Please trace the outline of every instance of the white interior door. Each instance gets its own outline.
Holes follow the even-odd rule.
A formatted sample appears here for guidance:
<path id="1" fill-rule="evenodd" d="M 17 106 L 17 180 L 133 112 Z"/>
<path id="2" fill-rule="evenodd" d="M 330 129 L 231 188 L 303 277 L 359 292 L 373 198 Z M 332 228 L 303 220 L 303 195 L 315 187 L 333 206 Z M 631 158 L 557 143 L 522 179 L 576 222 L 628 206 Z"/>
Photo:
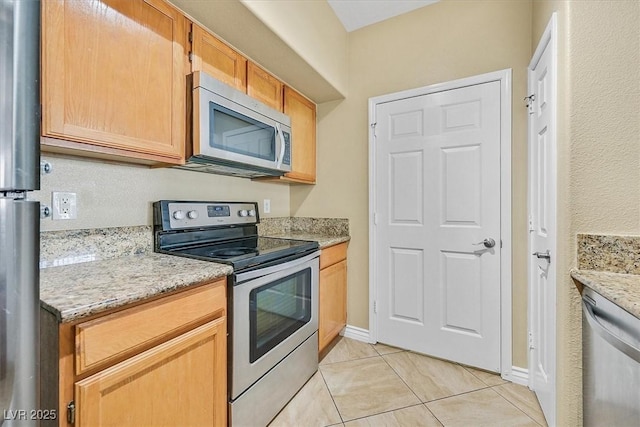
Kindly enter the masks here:
<path id="1" fill-rule="evenodd" d="M 529 68 L 529 112 L 529 245 L 530 252 L 529 263 L 529 353 L 530 386 L 537 396 L 549 425 L 555 425 L 556 335 L 556 269 L 554 259 L 556 252 L 556 128 L 555 120 L 556 100 L 556 77 L 554 38 L 551 33 L 554 21 L 552 17 L 552 23 L 543 37 Z"/>
<path id="2" fill-rule="evenodd" d="M 376 185 L 375 204 L 375 272 L 377 284 L 376 316 L 377 338 L 379 342 L 494 371 L 500 372 L 501 314 L 501 245 L 500 172 L 501 94 L 500 81 L 484 83 L 376 104 L 375 151 Z"/>

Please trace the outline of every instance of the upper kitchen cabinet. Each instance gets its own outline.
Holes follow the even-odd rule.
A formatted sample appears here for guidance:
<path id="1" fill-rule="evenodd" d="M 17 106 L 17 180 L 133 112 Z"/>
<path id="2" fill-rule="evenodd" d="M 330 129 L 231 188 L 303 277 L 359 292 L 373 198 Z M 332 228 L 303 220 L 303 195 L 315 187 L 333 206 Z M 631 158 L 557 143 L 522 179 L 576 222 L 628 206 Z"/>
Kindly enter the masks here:
<path id="1" fill-rule="evenodd" d="M 275 181 L 285 183 L 316 184 L 316 105 L 298 92 L 285 85 L 284 87 L 283 106 L 283 111 L 291 118 L 292 138 L 292 170 L 284 175 L 277 177 L 262 177 L 253 179 L 264 181 Z"/>
<path id="2" fill-rule="evenodd" d="M 42 2 L 42 71 L 43 137 L 43 150 L 58 151 L 144 163 L 161 163 L 178 164 L 184 161 L 185 122 L 185 70 L 186 19 L 178 10 L 161 0 L 47 0 Z"/>
<path id="3" fill-rule="evenodd" d="M 279 111 L 283 111 L 283 83 L 279 80 L 254 63 L 249 61 L 247 65 L 247 94 L 250 96 Z"/>
<path id="4" fill-rule="evenodd" d="M 289 87 L 285 86 L 284 91 L 284 113 L 290 116 L 291 120 L 293 144 L 292 151 L 292 171 L 286 174 L 285 179 L 295 182 L 308 183 L 316 183 L 316 105 L 312 102 L 294 90 Z"/>
<path id="5" fill-rule="evenodd" d="M 191 35 L 191 54 L 192 72 L 199 71 L 203 71 L 219 80 L 246 93 L 247 85 L 247 59 L 220 40 L 196 24 L 192 24 Z"/>

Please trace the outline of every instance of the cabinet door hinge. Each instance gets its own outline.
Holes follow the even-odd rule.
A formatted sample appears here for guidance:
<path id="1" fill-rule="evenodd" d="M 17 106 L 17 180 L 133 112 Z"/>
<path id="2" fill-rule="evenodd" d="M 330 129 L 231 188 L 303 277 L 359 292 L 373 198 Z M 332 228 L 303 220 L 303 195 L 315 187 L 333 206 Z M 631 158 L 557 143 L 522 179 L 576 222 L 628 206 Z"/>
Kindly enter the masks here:
<path id="1" fill-rule="evenodd" d="M 377 314 L 377 304 L 375 300 L 373 303 L 373 308 L 374 314 Z"/>
<path id="2" fill-rule="evenodd" d="M 72 399 L 67 406 L 67 422 L 71 424 L 75 424 L 75 403 Z"/>
<path id="3" fill-rule="evenodd" d="M 193 41 L 193 33 L 190 31 L 188 34 L 188 40 L 191 44 Z"/>
<path id="4" fill-rule="evenodd" d="M 193 62 L 193 53 L 191 52 L 189 52 L 188 57 L 189 62 Z"/>

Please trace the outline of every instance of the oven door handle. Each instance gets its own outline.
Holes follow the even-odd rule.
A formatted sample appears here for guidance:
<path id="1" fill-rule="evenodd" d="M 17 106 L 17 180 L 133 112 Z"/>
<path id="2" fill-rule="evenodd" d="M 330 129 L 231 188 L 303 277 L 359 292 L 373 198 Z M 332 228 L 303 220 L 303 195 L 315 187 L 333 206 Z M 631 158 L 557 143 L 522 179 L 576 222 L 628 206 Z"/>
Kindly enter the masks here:
<path id="1" fill-rule="evenodd" d="M 275 272 L 279 272 L 293 268 L 300 265 L 304 264 L 320 255 L 320 251 L 319 250 L 307 255 L 290 261 L 283 264 L 274 265 L 269 267 L 254 270 L 243 273 L 236 274 L 236 283 L 239 284 L 255 278 L 262 277 Z"/>

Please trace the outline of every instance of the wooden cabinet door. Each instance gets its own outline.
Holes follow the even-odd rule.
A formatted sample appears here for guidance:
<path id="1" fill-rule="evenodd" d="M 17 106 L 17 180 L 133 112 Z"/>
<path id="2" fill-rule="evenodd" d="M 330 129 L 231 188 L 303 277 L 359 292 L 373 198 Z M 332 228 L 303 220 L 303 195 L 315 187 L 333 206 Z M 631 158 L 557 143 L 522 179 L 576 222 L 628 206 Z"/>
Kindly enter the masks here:
<path id="1" fill-rule="evenodd" d="M 203 71 L 219 80 L 246 93 L 247 83 L 247 59 L 207 31 L 195 24 L 192 24 L 192 72 L 199 71 Z"/>
<path id="2" fill-rule="evenodd" d="M 169 163 L 180 163 L 184 155 L 185 123 L 185 71 L 184 67 L 185 19 L 177 10 L 161 0 L 47 0 L 42 2 L 42 71 L 43 135 L 87 144 L 76 148 L 91 151 L 99 147 L 127 151 L 133 157 L 157 159 L 161 157 Z"/>
<path id="3" fill-rule="evenodd" d="M 284 113 L 290 116 L 292 127 L 292 171 L 286 174 L 286 177 L 296 181 L 311 183 L 315 183 L 316 179 L 316 105 L 291 88 L 285 86 L 284 91 Z"/>
<path id="4" fill-rule="evenodd" d="M 279 111 L 283 111 L 283 83 L 272 75 L 267 72 L 254 63 L 249 61 L 247 65 L 247 94 L 250 96 Z"/>
<path id="5" fill-rule="evenodd" d="M 226 426 L 227 401 L 226 387 L 226 317 L 217 319 L 80 381 L 75 384 L 76 426 L 118 426 L 122 427 L 157 426 Z"/>
<path id="6" fill-rule="evenodd" d="M 346 325 L 346 297 L 347 275 L 347 262 L 344 260 L 321 270 L 319 280 L 319 351 L 321 351 L 335 338 Z"/>

